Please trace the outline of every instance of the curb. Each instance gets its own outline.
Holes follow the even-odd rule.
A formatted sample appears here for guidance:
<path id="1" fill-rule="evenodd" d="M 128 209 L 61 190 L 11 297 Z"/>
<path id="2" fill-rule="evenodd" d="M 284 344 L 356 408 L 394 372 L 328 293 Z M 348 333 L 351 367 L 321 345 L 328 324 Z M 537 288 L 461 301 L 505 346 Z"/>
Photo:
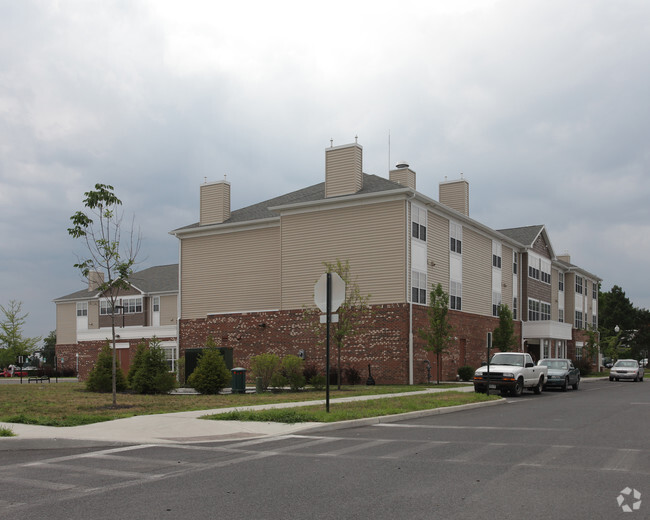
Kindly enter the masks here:
<path id="1" fill-rule="evenodd" d="M 322 432 L 385 423 L 389 423 L 426 417 L 446 414 L 478 408 L 499 405 L 508 403 L 505 399 L 500 399 L 495 401 L 490 401 L 482 403 L 474 403 L 424 410 L 381 416 L 320 424 L 319 425 L 306 427 L 301 433 Z"/>

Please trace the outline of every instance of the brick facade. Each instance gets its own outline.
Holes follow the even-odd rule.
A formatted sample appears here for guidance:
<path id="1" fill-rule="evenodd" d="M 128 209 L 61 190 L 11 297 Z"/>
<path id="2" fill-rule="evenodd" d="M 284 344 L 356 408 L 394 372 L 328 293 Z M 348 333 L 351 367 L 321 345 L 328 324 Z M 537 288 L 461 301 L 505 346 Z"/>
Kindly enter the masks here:
<path id="1" fill-rule="evenodd" d="M 306 364 L 315 366 L 323 373 L 325 369 L 325 337 L 324 326 L 318 326 L 318 316 L 301 310 L 290 311 L 223 314 L 201 319 L 180 321 L 180 357 L 187 349 L 204 347 L 210 335 L 218 346 L 233 348 L 233 364 L 249 369 L 251 357 L 266 352 L 276 353 L 279 357 L 304 351 Z M 341 351 L 341 366 L 357 368 L 364 382 L 368 375 L 368 365 L 371 365 L 373 377 L 378 384 L 409 384 L 409 304 L 392 304 L 372 306 L 370 313 L 360 321 L 358 333 L 350 337 Z M 447 353 L 441 356 L 441 380 L 455 380 L 458 368 L 464 365 L 479 366 L 486 358 L 486 334 L 498 326 L 498 318 L 451 311 L 448 316 L 454 328 L 452 344 Z M 424 351 L 425 343 L 416 332 L 427 325 L 426 306 L 413 305 L 414 380 L 415 384 L 427 382 L 426 360 L 430 360 L 432 381 L 436 380 L 437 368 L 435 354 Z M 337 351 L 333 340 L 330 347 L 330 367 L 336 367 Z M 515 322 L 515 334 L 520 337 L 522 324 Z"/>

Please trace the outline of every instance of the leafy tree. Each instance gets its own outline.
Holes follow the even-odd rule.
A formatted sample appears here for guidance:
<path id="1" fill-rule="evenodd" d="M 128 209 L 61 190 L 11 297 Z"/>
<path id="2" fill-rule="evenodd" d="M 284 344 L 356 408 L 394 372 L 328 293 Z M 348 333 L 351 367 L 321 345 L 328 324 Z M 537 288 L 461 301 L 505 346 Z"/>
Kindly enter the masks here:
<path id="1" fill-rule="evenodd" d="M 164 350 L 160 346 L 160 341 L 154 338 L 148 348 L 144 347 L 141 352 L 141 357 L 132 378 L 131 387 L 135 392 L 142 394 L 160 394 L 167 393 L 176 387 L 176 379 L 173 373 L 169 372 Z"/>
<path id="2" fill-rule="evenodd" d="M 228 369 L 221 353 L 216 347 L 214 340 L 210 336 L 206 345 L 198 360 L 197 365 L 193 373 L 188 377 L 188 385 L 197 391 L 202 394 L 217 394 L 228 385 L 231 379 L 231 373 Z"/>
<path id="3" fill-rule="evenodd" d="M 0 305 L 0 313 L 4 316 L 0 320 L 0 367 L 4 367 L 10 364 L 15 364 L 17 356 L 28 356 L 36 349 L 36 345 L 41 339 L 40 337 L 30 338 L 23 337 L 23 330 L 28 314 L 22 314 L 22 303 L 12 299 L 7 307 Z"/>
<path id="4" fill-rule="evenodd" d="M 511 311 L 508 306 L 504 304 L 499 306 L 498 312 L 499 316 L 499 325 L 494 330 L 492 344 L 493 348 L 497 348 L 502 352 L 506 352 L 512 350 L 516 345 L 516 339 L 514 333 L 514 324 Z"/>
<path id="5" fill-rule="evenodd" d="M 337 388 L 341 389 L 341 375 L 342 371 L 341 360 L 341 351 L 347 339 L 359 332 L 359 325 L 362 318 L 370 312 L 369 303 L 371 296 L 370 294 L 362 295 L 359 285 L 352 273 L 348 259 L 344 263 L 338 258 L 334 263 L 323 262 L 327 272 L 332 272 L 337 273 L 346 284 L 345 297 L 337 312 L 339 321 L 335 326 L 333 333 L 333 337 L 337 351 Z"/>
<path id="6" fill-rule="evenodd" d="M 599 292 L 599 300 L 598 304 L 599 318 L 599 329 L 601 333 L 601 337 L 610 337 L 615 335 L 615 327 L 617 326 L 624 331 L 635 329 L 637 312 L 633 305 L 621 287 L 614 285 L 609 292 Z"/>
<path id="7" fill-rule="evenodd" d="M 116 406 L 117 376 L 117 366 L 115 340 L 115 327 L 116 307 L 120 291 L 129 289 L 128 280 L 132 273 L 140 244 L 139 233 L 136 237 L 132 227 L 129 240 L 122 240 L 122 216 L 117 209 L 123 202 L 115 195 L 113 186 L 102 184 L 95 184 L 95 189 L 85 193 L 83 204 L 88 212 L 78 211 L 71 217 L 72 227 L 67 229 L 70 236 L 83 240 L 89 256 L 78 260 L 74 266 L 79 269 L 83 277 L 87 279 L 94 273 L 102 273 L 106 275 L 106 279 L 102 281 L 98 280 L 98 291 L 109 300 L 112 336 L 112 383 L 113 405 Z"/>
<path id="8" fill-rule="evenodd" d="M 122 371 L 119 367 L 119 361 L 114 364 L 114 359 L 111 354 L 111 350 L 110 346 L 107 342 L 99 353 L 96 363 L 89 375 L 86 385 L 87 391 L 106 393 L 112 391 L 122 391 L 126 389 L 126 380 Z M 117 366 L 117 373 L 113 372 L 114 366 Z"/>
<path id="9" fill-rule="evenodd" d="M 51 331 L 47 337 L 43 341 L 42 355 L 44 360 L 44 364 L 49 366 L 53 366 L 56 353 L 56 331 Z"/>
<path id="10" fill-rule="evenodd" d="M 430 302 L 427 310 L 428 322 L 428 328 L 424 329 L 419 329 L 418 333 L 420 337 L 426 341 L 425 350 L 436 353 L 437 367 L 437 384 L 440 384 L 440 355 L 446 352 L 451 341 L 451 333 L 453 329 L 448 320 L 448 306 L 449 296 L 442 288 L 439 282 L 436 287 L 432 287 L 430 294 Z"/>

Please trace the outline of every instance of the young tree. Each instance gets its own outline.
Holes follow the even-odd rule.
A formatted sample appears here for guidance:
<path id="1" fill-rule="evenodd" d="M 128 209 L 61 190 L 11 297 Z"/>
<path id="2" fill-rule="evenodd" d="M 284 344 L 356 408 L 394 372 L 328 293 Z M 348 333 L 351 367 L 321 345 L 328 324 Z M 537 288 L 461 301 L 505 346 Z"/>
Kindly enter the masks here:
<path id="1" fill-rule="evenodd" d="M 228 369 L 222 354 L 217 348 L 212 337 L 209 337 L 205 348 L 198 358 L 198 362 L 194 372 L 188 377 L 188 385 L 197 391 L 202 394 L 218 394 L 221 390 L 227 386 L 231 379 L 231 373 Z"/>
<path id="2" fill-rule="evenodd" d="M 493 330 L 493 339 L 492 344 L 493 348 L 497 348 L 502 352 L 506 352 L 511 350 L 516 347 L 516 339 L 514 335 L 514 324 L 511 311 L 507 305 L 499 305 L 499 325 Z"/>
<path id="3" fill-rule="evenodd" d="M 54 364 L 56 352 L 55 350 L 56 344 L 56 331 L 50 331 L 49 335 L 45 338 L 43 340 L 42 356 L 44 361 L 44 365 L 53 366 Z"/>
<path id="4" fill-rule="evenodd" d="M 122 202 L 115 194 L 111 185 L 96 184 L 94 190 L 86 192 L 83 202 L 87 212 L 77 211 L 70 219 L 74 225 L 67 231 L 72 237 L 82 239 L 89 255 L 73 265 L 80 270 L 84 278 L 89 279 L 91 274 L 102 273 L 106 279 L 97 279 L 97 290 L 108 299 L 112 334 L 112 384 L 113 406 L 116 405 L 116 387 L 117 369 L 115 339 L 115 325 L 116 307 L 120 291 L 129 288 L 128 280 L 132 273 L 140 244 L 140 237 L 131 227 L 129 240 L 122 241 L 122 215 L 117 211 Z"/>
<path id="5" fill-rule="evenodd" d="M 335 263 L 323 262 L 327 272 L 336 272 L 346 284 L 345 297 L 344 301 L 339 308 L 337 312 L 339 320 L 333 332 L 333 337 L 337 350 L 337 386 L 340 391 L 341 385 L 341 350 L 345 343 L 345 341 L 351 337 L 359 331 L 359 324 L 362 317 L 370 312 L 369 306 L 370 294 L 363 296 L 357 281 L 352 275 L 350 265 L 347 259 L 344 263 L 338 258 Z"/>
<path id="6" fill-rule="evenodd" d="M 448 320 L 448 306 L 449 296 L 442 288 L 439 282 L 436 287 L 432 287 L 430 294 L 430 302 L 427 310 L 428 320 L 428 328 L 424 329 L 419 329 L 418 333 L 421 338 L 427 341 L 427 345 L 424 350 L 436 353 L 437 367 L 437 384 L 440 384 L 440 355 L 446 352 L 451 341 L 451 333 L 453 329 Z"/>
<path id="7" fill-rule="evenodd" d="M 23 330 L 28 314 L 22 314 L 22 303 L 12 299 L 7 307 L 0 305 L 0 312 L 3 316 L 0 320 L 0 367 L 5 367 L 10 364 L 15 364 L 17 356 L 28 356 L 36 349 L 36 345 L 41 339 L 40 337 L 30 338 L 23 337 Z"/>

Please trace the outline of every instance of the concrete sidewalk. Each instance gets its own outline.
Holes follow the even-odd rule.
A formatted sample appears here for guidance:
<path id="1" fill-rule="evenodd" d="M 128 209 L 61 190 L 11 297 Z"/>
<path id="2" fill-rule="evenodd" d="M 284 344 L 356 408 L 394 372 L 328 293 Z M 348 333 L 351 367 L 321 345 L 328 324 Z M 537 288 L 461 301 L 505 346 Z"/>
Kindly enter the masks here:
<path id="1" fill-rule="evenodd" d="M 443 413 L 470 406 L 443 408 L 393 416 L 332 423 L 308 423 L 288 424 L 269 422 L 229 421 L 204 420 L 199 417 L 236 410 L 256 410 L 272 408 L 285 408 L 321 404 L 325 405 L 325 400 L 273 404 L 139 416 L 73 427 L 55 427 L 18 424 L 0 423 L 0 427 L 11 428 L 17 437 L 0 438 L 0 451 L 19 449 L 43 449 L 54 447 L 106 444 L 166 444 L 222 441 L 267 436 L 285 435 L 317 429 L 329 430 L 357 425 L 397 420 L 415 415 L 419 416 Z M 428 389 L 422 391 L 331 399 L 330 404 L 351 401 L 360 401 L 405 395 L 436 393 L 453 390 L 473 393 L 473 386 L 457 388 Z M 482 405 L 500 402 L 496 401 L 489 403 L 476 403 Z"/>

